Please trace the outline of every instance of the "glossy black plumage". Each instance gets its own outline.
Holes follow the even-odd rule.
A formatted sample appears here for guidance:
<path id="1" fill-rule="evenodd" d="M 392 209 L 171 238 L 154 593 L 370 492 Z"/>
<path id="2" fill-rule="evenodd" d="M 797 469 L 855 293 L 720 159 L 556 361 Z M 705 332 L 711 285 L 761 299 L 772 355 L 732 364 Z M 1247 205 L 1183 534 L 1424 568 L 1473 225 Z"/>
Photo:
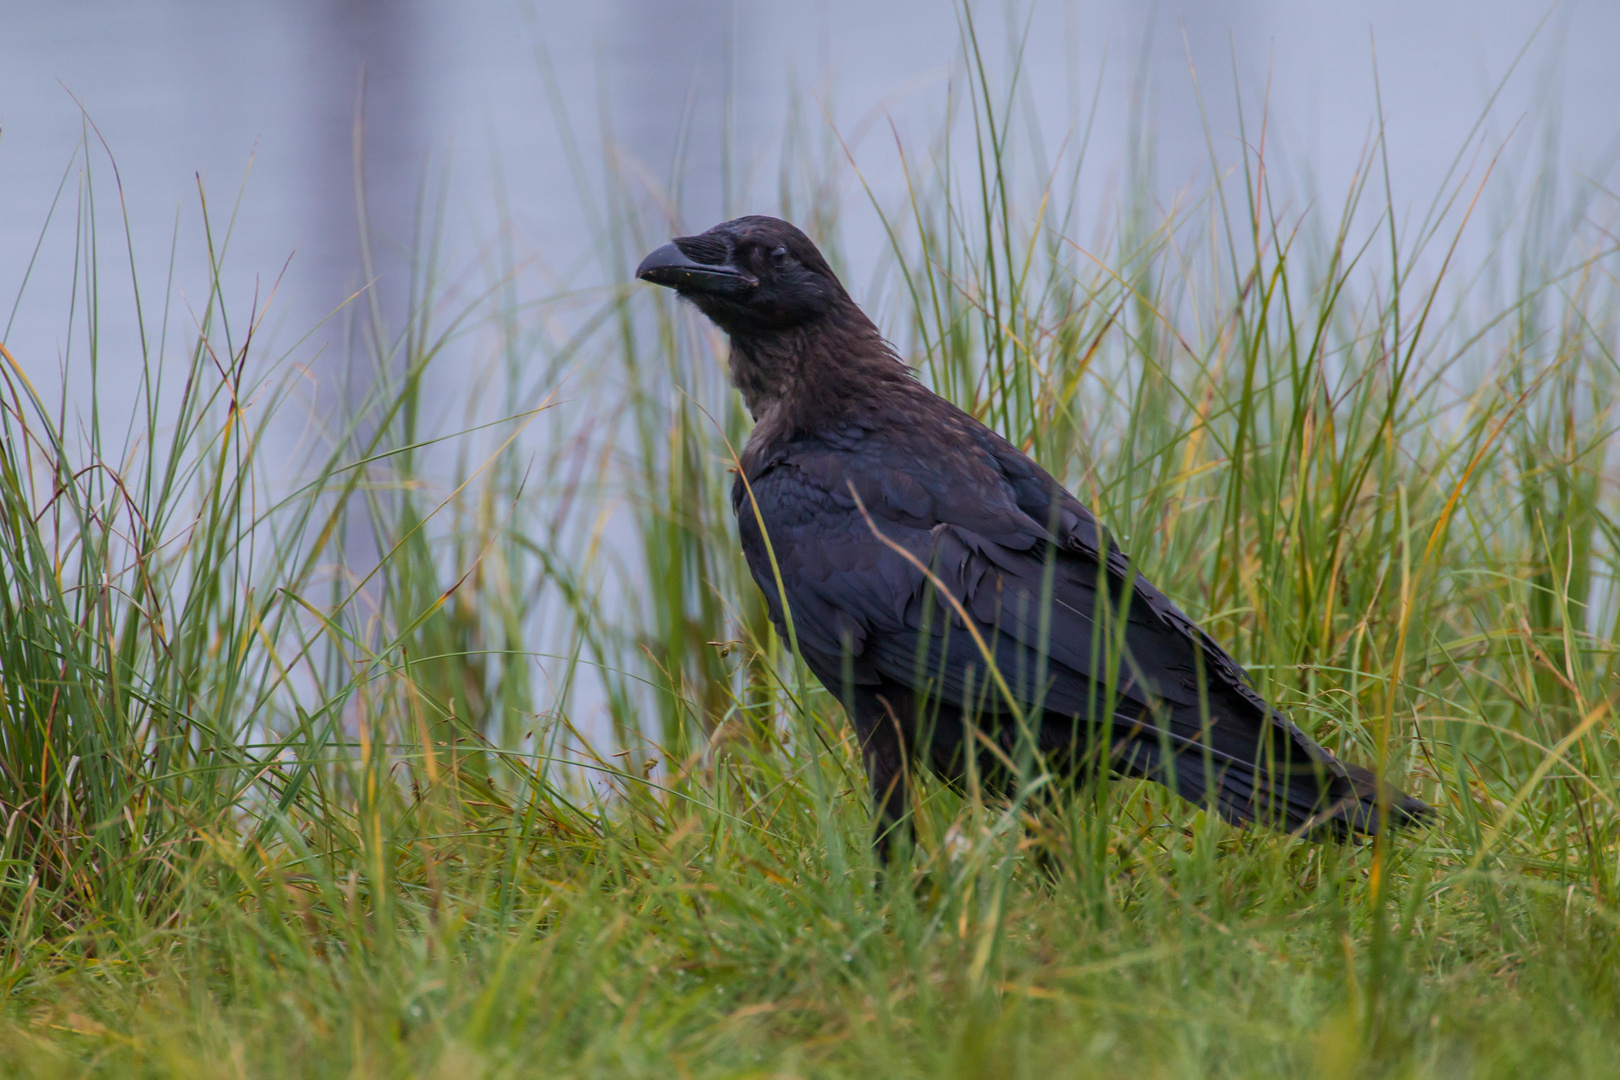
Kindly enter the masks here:
<path id="1" fill-rule="evenodd" d="M 909 769 L 924 762 L 954 780 L 972 766 L 992 785 L 1011 777 L 1006 763 L 1038 756 L 1048 768 L 1073 777 L 1098 760 L 1120 772 L 1153 777 L 1235 822 L 1259 820 L 1298 832 L 1371 832 L 1379 828 L 1380 803 L 1403 824 L 1429 808 L 1327 753 L 1260 697 L 1239 665 L 1154 587 L 1139 577 L 1091 513 L 1044 471 L 991 430 L 920 385 L 846 293 L 812 243 L 792 225 L 752 216 L 676 241 L 649 256 L 637 275 L 676 288 L 732 336 L 732 375 L 756 419 L 732 494 L 743 550 L 780 632 L 795 642 L 809 669 L 844 703 L 860 737 L 880 816 L 880 838 L 905 813 Z"/>

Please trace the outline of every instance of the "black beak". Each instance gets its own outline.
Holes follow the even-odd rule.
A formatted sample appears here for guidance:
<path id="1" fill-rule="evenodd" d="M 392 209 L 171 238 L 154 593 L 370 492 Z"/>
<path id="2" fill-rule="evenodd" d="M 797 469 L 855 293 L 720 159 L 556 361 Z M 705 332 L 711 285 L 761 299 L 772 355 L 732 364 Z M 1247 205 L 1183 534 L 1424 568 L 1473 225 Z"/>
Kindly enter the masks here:
<path id="1" fill-rule="evenodd" d="M 689 258 L 672 242 L 653 251 L 641 262 L 636 271 L 636 278 L 676 289 L 682 292 L 702 292 L 724 294 L 737 294 L 758 285 L 758 280 L 728 265 L 701 263 Z"/>

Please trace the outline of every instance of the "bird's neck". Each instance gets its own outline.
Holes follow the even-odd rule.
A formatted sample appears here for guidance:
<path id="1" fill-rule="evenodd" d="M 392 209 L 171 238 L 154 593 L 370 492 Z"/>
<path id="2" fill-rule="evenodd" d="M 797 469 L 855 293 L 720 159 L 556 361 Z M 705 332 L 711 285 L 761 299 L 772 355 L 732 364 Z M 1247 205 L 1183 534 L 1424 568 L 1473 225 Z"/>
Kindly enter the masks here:
<path id="1" fill-rule="evenodd" d="M 827 422 L 850 409 L 857 408 L 887 387 L 912 381 L 912 373 L 869 320 L 856 309 L 852 315 L 837 313 L 801 327 L 764 334 L 732 335 L 731 376 L 758 426 L 784 431 Z"/>

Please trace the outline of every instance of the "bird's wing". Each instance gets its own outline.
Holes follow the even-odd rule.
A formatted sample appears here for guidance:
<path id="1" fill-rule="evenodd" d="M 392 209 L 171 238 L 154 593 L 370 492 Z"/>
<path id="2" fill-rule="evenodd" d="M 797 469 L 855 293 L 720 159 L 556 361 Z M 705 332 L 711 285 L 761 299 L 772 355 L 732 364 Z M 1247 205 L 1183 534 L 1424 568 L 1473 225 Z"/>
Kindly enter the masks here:
<path id="1" fill-rule="evenodd" d="M 864 681 L 881 676 L 906 682 L 934 678 L 946 700 L 963 706 L 986 678 L 984 650 L 993 650 L 1003 678 L 1021 680 L 1020 697 L 1034 699 L 1037 667 L 1049 667 L 1046 708 L 1084 712 L 1091 705 L 1084 695 L 1110 644 L 1095 633 L 1100 614 L 1122 597 L 1128 566 L 1116 550 L 1106 566 L 1094 557 L 1102 534 L 1090 514 L 1071 498 L 1056 532 L 1043 528 L 1019 502 L 1035 505 L 1033 493 L 1021 496 L 983 447 L 955 447 L 932 461 L 919 461 L 903 447 L 869 442 L 857 452 L 835 445 L 802 443 L 740 479 L 734 493 L 745 554 L 784 634 L 786 613 L 793 617 L 792 633 L 813 669 Z M 1133 607 L 1123 645 L 1135 655 L 1116 670 L 1117 692 L 1140 708 L 1162 698 L 1187 706 L 1197 701 L 1197 676 L 1185 636 L 1175 631 L 1178 648 L 1135 649 L 1155 626 L 1154 612 Z"/>
<path id="2" fill-rule="evenodd" d="M 1179 682 L 1196 697 L 1200 683 L 1211 697 L 1211 707 L 1226 712 L 1249 712 L 1269 718 L 1315 759 L 1332 760 L 1258 693 L 1246 670 L 1153 584 L 1137 573 L 1091 512 L 1050 476 L 999 436 L 981 427 L 980 442 L 1004 478 L 1015 503 L 1031 522 L 1048 522 L 1040 540 L 1058 545 L 1076 565 L 1092 570 L 1101 565 L 1117 590 L 1128 587 L 1132 595 L 1127 643 L 1132 655 L 1156 676 L 1164 697 L 1175 698 L 1165 680 Z"/>

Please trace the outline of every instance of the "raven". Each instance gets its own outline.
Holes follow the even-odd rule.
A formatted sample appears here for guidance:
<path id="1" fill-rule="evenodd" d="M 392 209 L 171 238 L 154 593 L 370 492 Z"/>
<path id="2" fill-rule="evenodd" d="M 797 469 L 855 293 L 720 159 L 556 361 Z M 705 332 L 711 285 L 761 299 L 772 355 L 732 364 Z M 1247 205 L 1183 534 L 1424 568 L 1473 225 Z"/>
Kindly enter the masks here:
<path id="1" fill-rule="evenodd" d="M 991 429 L 926 388 L 849 296 L 818 249 L 799 228 L 770 216 L 746 216 L 661 246 L 639 264 L 637 278 L 673 288 L 731 337 L 730 373 L 754 419 L 731 494 L 743 551 L 778 631 L 846 710 L 857 732 L 877 811 L 877 849 L 886 858 L 897 825 L 909 829 L 909 775 L 922 761 L 959 786 L 973 769 L 991 789 L 1005 790 L 1034 764 L 1076 780 L 1103 765 L 1118 773 L 1155 779 L 1232 822 L 1259 821 L 1305 835 L 1375 834 L 1384 822 L 1412 824 L 1432 811 L 1422 802 L 1380 783 L 1369 770 L 1337 760 L 1262 698 L 1233 658 L 1134 569 L 1095 516 L 1055 479 Z"/>

